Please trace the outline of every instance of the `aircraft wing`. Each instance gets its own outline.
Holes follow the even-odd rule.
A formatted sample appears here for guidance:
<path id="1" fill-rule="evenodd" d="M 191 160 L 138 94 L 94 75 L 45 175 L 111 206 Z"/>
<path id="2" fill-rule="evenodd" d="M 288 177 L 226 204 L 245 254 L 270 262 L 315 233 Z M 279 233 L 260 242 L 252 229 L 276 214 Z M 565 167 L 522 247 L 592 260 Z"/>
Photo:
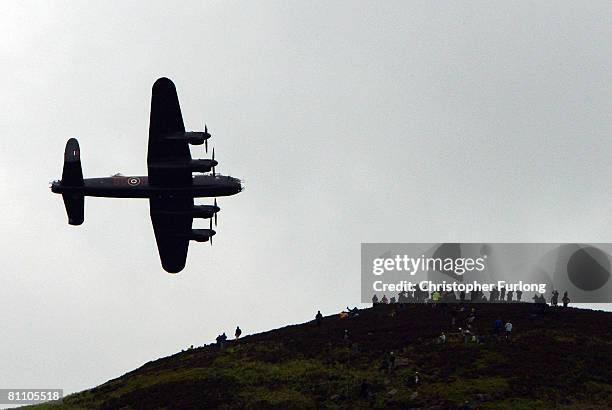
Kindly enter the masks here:
<path id="1" fill-rule="evenodd" d="M 189 209 L 193 209 L 193 198 L 188 197 L 160 198 L 150 198 L 150 213 L 158 249 L 162 265 L 165 270 L 172 273 L 176 273 L 182 270 L 185 266 L 189 242 L 188 236 L 191 231 L 193 219 L 191 215 L 186 214 L 179 212 Z"/>
<path id="2" fill-rule="evenodd" d="M 184 160 L 189 161 L 191 157 L 187 139 L 183 138 L 171 138 L 185 134 L 185 129 L 175 86 L 172 81 L 166 78 L 160 78 L 154 84 L 152 90 L 148 149 L 147 161 L 148 167 L 149 184 L 160 186 L 183 186 L 192 184 L 192 174 L 189 168 L 162 169 L 151 167 L 152 163 L 159 163 Z"/>

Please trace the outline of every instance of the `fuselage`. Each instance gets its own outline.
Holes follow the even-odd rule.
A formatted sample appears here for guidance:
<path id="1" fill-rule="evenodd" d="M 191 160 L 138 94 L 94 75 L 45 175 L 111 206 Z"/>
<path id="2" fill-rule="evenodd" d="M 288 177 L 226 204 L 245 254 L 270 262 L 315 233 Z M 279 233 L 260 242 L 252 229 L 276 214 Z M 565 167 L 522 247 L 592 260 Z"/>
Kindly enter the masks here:
<path id="1" fill-rule="evenodd" d="M 51 188 L 52 192 L 61 194 L 66 193 L 78 193 L 85 196 L 120 198 L 171 198 L 177 196 L 202 197 L 217 197 L 234 195 L 242 191 L 243 187 L 240 180 L 231 176 L 217 175 L 193 175 L 192 185 L 174 186 L 173 187 L 150 185 L 147 176 L 116 176 L 100 178 L 89 178 L 83 180 L 83 185 L 75 186 L 65 185 L 58 181 L 53 182 Z"/>

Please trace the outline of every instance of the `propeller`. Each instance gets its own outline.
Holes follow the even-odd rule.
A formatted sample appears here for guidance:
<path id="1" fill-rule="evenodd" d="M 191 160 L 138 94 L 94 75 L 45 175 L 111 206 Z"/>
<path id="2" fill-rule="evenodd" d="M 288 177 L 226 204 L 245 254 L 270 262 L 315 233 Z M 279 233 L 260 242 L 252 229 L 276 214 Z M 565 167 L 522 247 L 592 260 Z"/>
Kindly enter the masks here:
<path id="1" fill-rule="evenodd" d="M 205 123 L 205 149 L 207 154 L 208 150 L 208 138 L 206 136 L 208 133 L 207 129 L 207 125 Z"/>
<path id="2" fill-rule="evenodd" d="M 217 226 L 218 218 L 217 216 L 218 212 L 219 211 L 215 211 L 214 216 L 215 227 Z M 214 206 L 217 207 L 217 202 L 216 197 L 214 201 Z"/>
<path id="3" fill-rule="evenodd" d="M 208 151 L 208 143 L 207 141 L 210 137 L 211 139 L 211 135 L 208 131 L 206 123 L 205 126 L 204 136 L 205 140 L 205 148 L 207 153 Z"/>
<path id="4" fill-rule="evenodd" d="M 210 244 L 212 247 L 213 243 L 213 239 L 214 233 L 213 235 L 211 231 L 211 234 L 209 238 Z M 210 221 L 210 229 L 212 232 L 212 218 Z"/>
<path id="5" fill-rule="evenodd" d="M 215 158 L 215 151 L 213 147 L 212 155 L 212 159 L 214 162 Z M 212 169 L 212 175 L 214 176 L 216 175 L 215 170 L 215 166 L 213 166 Z"/>

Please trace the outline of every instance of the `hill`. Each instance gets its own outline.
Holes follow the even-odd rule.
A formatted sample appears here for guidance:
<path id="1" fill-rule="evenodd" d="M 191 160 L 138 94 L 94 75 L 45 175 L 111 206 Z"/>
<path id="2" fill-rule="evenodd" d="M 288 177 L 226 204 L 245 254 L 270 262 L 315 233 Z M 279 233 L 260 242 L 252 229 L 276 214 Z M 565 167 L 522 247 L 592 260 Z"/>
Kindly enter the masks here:
<path id="1" fill-rule="evenodd" d="M 382 305 L 360 311 L 359 317 L 340 319 L 338 315 L 325 317 L 319 328 L 312 322 L 289 326 L 226 343 L 223 349 L 213 345 L 196 348 L 150 362 L 135 370 L 92 389 L 68 396 L 59 404 L 44 404 L 32 408 L 39 409 L 97 408 L 102 409 L 275 408 L 394 408 L 457 409 L 469 400 L 469 408 L 496 409 L 612 409 L 612 313 L 571 308 L 550 308 L 541 311 L 535 304 L 518 304 L 468 304 L 463 312 L 452 312 L 459 306 Z M 475 310 L 474 330 L 485 337 L 484 343 L 468 342 L 456 334 L 457 327 L 464 326 L 473 306 Z M 513 323 L 513 340 L 496 339 L 491 331 L 497 317 Z M 392 350 L 395 357 L 395 368 L 389 371 L 379 369 Z M 442 330 L 448 334 L 447 343 L 437 343 Z M 420 384 L 412 386 L 416 370 L 420 376 Z M 452 326 L 452 316 L 456 316 L 456 325 Z"/>

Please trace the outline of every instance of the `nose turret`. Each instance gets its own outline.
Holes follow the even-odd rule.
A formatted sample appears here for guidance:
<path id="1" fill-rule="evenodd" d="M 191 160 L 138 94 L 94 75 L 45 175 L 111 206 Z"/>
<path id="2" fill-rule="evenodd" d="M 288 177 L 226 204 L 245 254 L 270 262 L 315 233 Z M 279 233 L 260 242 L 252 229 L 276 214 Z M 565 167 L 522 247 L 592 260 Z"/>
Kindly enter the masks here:
<path id="1" fill-rule="evenodd" d="M 242 191 L 244 187 L 243 188 L 242 182 L 240 179 L 232 177 L 230 177 L 231 181 L 231 185 L 234 192 L 234 193 L 238 193 Z"/>

